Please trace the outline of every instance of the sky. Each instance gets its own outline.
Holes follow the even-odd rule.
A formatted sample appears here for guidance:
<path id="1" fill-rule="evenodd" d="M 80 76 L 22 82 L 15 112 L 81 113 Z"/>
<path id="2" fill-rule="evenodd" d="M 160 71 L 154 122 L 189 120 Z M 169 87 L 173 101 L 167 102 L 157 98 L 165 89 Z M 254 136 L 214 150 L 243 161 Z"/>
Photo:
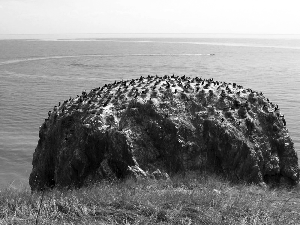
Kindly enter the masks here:
<path id="1" fill-rule="evenodd" d="M 32 0 L 0 0 L 0 34 L 56 34 L 79 33 L 224 33 L 247 34 L 300 34 L 300 0 L 150 0 Z"/>

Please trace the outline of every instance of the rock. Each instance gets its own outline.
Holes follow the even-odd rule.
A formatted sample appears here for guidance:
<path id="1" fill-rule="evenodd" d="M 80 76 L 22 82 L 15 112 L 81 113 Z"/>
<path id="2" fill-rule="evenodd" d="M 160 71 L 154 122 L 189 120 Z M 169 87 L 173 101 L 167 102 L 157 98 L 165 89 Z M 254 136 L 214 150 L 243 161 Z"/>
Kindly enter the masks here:
<path id="1" fill-rule="evenodd" d="M 299 179 L 298 159 L 284 119 L 278 107 L 267 99 L 262 94 L 250 89 L 245 89 L 240 85 L 198 78 L 178 77 L 173 75 L 164 77 L 152 76 L 107 84 L 100 88 L 95 88 L 88 93 L 84 91 L 81 96 L 67 100 L 53 110 L 40 128 L 38 145 L 35 150 L 32 163 L 33 167 L 29 181 L 32 190 L 38 190 L 49 187 L 79 187 L 106 179 L 121 179 L 129 176 L 142 177 L 153 176 L 159 178 L 161 174 L 172 174 L 190 171 L 210 171 L 222 174 L 232 180 L 245 181 L 251 183 L 279 183 L 283 180 L 293 185 L 298 183 Z"/>
<path id="2" fill-rule="evenodd" d="M 149 176 L 152 177 L 157 180 L 170 180 L 170 178 L 168 174 L 166 173 L 161 172 L 158 168 L 156 171 L 152 172 L 153 173 Z"/>
<path id="3" fill-rule="evenodd" d="M 143 178 L 145 179 L 149 177 L 149 174 L 144 171 L 136 165 L 134 166 L 128 166 L 128 170 L 132 173 L 132 176 L 136 179 Z"/>

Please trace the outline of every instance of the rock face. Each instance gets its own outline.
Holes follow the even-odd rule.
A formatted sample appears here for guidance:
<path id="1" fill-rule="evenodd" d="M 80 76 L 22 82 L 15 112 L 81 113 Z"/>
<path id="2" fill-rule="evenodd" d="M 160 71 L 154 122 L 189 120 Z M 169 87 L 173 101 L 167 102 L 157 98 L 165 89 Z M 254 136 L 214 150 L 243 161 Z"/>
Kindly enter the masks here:
<path id="1" fill-rule="evenodd" d="M 45 187 L 77 187 L 104 179 L 124 178 L 131 175 L 138 176 L 146 176 L 154 172 L 158 176 L 157 170 L 171 174 L 193 170 L 203 171 L 208 170 L 223 174 L 230 179 L 256 183 L 285 182 L 292 184 L 298 183 L 299 178 L 298 159 L 288 132 L 284 118 L 277 105 L 273 104 L 260 93 L 242 87 L 234 83 L 228 83 L 198 78 L 178 77 L 173 75 L 161 77 L 150 76 L 132 80 L 115 82 L 92 90 L 88 93 L 84 91 L 81 96 L 67 100 L 57 106 L 50 112 L 48 117 L 40 128 L 38 145 L 33 156 L 33 167 L 29 181 L 32 190 L 38 190 Z"/>

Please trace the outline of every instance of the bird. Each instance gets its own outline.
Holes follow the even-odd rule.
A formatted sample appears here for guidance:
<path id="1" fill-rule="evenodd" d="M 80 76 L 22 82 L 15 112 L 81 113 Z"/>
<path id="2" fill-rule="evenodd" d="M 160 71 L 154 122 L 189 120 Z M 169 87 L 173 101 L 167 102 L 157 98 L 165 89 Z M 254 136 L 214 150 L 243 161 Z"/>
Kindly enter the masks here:
<path id="1" fill-rule="evenodd" d="M 284 116 L 282 119 L 284 127 L 285 125 L 286 127 L 286 119 L 285 121 Z"/>
<path id="2" fill-rule="evenodd" d="M 170 83 L 169 85 L 168 81 L 166 81 L 167 87 L 168 88 L 170 88 Z"/>

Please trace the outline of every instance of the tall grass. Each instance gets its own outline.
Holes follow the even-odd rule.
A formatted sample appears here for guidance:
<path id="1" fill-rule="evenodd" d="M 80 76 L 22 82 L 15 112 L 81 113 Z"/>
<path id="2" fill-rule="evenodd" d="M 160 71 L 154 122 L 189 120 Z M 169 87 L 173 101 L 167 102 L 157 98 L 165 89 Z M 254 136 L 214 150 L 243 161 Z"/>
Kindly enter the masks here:
<path id="1" fill-rule="evenodd" d="M 253 185 L 239 184 L 232 184 L 228 181 L 214 175 L 190 173 L 184 176 L 179 175 L 172 177 L 170 181 L 142 180 L 135 181 L 131 179 L 120 182 L 103 182 L 75 190 L 61 190 L 55 189 L 42 193 L 31 193 L 29 189 L 13 190 L 9 188 L 0 191 L 0 224 L 37 224 L 74 224 L 223 224 L 300 224 L 300 200 L 299 195 L 300 189 L 296 187 L 292 189 L 283 188 L 273 189 Z"/>

